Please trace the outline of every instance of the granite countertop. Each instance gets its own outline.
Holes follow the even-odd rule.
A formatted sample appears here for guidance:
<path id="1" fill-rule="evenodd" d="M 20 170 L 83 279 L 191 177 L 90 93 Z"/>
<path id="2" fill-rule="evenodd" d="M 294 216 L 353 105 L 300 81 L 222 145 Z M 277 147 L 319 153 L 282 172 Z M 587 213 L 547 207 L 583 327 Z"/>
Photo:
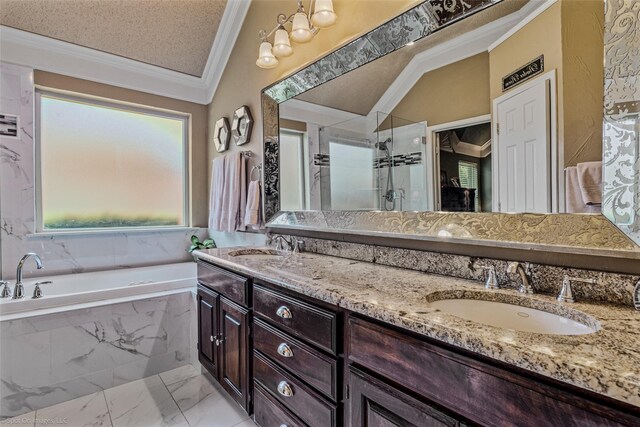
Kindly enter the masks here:
<path id="1" fill-rule="evenodd" d="M 640 407 L 640 313 L 632 308 L 595 303 L 560 304 L 547 295 L 524 295 L 512 290 L 489 291 L 479 282 L 311 253 L 303 253 L 293 257 L 235 257 L 228 254 L 242 248 L 226 248 L 194 252 L 199 258 L 302 294 L 503 362 L 635 405 Z M 477 323 L 449 315 L 430 307 L 430 301 L 461 297 L 515 303 L 565 316 L 600 329 L 595 333 L 583 335 L 548 335 L 510 330 Z M 244 248 L 249 252 L 256 248 Z"/>

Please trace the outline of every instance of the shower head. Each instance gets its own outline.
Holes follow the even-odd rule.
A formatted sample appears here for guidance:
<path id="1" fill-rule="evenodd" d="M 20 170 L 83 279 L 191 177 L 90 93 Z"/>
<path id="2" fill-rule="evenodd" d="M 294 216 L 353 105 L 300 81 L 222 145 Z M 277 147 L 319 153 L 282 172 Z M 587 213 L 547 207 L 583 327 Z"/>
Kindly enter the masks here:
<path id="1" fill-rule="evenodd" d="M 388 149 L 388 144 L 392 142 L 392 138 L 390 137 L 384 141 L 380 141 L 375 144 L 376 148 L 377 148 L 382 151 L 387 151 Z"/>

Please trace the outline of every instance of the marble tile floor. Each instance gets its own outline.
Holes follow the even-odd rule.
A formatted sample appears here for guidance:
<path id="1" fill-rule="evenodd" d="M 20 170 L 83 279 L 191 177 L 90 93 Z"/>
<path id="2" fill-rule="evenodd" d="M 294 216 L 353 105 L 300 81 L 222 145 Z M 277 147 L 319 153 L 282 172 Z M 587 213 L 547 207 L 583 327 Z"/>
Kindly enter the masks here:
<path id="1" fill-rule="evenodd" d="M 191 364 L 182 367 L 85 396 L 2 421 L 1 426 L 20 426 L 61 425 L 73 427 L 156 427 L 160 426 L 193 427 L 257 427 L 254 423 L 238 405 L 232 401 L 208 373 L 203 374 Z"/>

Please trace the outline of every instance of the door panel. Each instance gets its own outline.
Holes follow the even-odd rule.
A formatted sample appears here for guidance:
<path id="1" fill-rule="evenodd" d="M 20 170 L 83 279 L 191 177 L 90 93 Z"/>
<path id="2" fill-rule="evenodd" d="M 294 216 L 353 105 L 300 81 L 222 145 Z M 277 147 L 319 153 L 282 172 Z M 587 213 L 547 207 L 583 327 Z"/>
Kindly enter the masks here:
<path id="1" fill-rule="evenodd" d="M 223 386 L 238 403 L 246 409 L 247 405 L 248 377 L 248 336 L 247 332 L 248 316 L 248 310 L 222 297 L 220 301 L 220 328 L 221 332 L 220 351 L 220 381 Z"/>
<path id="2" fill-rule="evenodd" d="M 198 316 L 200 353 L 200 357 L 202 358 L 212 366 L 214 371 L 217 370 L 217 355 L 215 343 L 215 339 L 218 333 L 218 304 L 219 296 L 218 294 L 198 288 Z M 216 377 L 218 372 L 210 372 Z"/>
<path id="3" fill-rule="evenodd" d="M 349 406 L 350 414 L 349 419 L 351 427 L 426 427 L 459 426 L 458 421 L 435 408 L 413 398 L 357 369 L 352 367 L 349 373 L 349 383 L 350 393 Z"/>
<path id="4" fill-rule="evenodd" d="M 500 212 L 528 212 L 545 213 L 551 211 L 550 122 L 549 108 L 550 97 L 548 80 L 540 80 L 537 84 L 497 103 L 498 135 L 496 147 L 497 153 L 498 199 Z"/>

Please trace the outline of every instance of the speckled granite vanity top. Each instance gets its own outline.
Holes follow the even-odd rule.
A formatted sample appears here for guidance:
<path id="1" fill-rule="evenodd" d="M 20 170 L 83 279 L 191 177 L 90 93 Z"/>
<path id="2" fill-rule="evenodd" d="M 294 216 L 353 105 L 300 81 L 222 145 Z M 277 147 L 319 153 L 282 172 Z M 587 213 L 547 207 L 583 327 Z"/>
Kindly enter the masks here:
<path id="1" fill-rule="evenodd" d="M 240 248 L 195 251 L 199 258 L 282 287 L 421 334 L 464 349 L 480 354 L 635 405 L 640 407 L 640 312 L 627 307 L 589 303 L 559 304 L 551 297 L 543 295 L 526 296 L 511 290 L 486 291 L 480 282 L 435 275 L 330 256 L 306 253 L 291 257 L 234 257 L 229 255 Z M 428 303 L 441 298 L 481 299 L 518 304 L 555 313 L 597 328 L 597 332 L 585 335 L 548 335 L 515 331 L 468 321 L 439 312 Z"/>

